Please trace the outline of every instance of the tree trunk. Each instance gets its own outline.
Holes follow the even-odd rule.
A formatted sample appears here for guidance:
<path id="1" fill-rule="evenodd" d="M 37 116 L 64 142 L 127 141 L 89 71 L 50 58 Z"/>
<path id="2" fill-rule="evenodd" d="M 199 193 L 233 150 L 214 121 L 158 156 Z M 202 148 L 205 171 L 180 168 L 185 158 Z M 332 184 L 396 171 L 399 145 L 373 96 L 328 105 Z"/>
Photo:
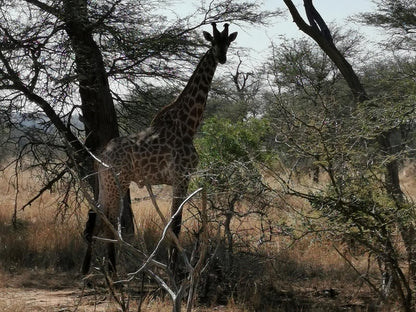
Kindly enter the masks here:
<path id="1" fill-rule="evenodd" d="M 87 4 L 87 0 L 65 0 L 63 3 L 64 12 L 63 16 L 65 24 L 65 29 L 70 39 L 71 45 L 75 54 L 75 60 L 79 83 L 79 89 L 81 100 L 81 105 L 82 117 L 86 133 L 86 137 L 85 146 L 93 153 L 98 153 L 102 147 L 106 145 L 112 138 L 119 136 L 118 126 L 116 113 L 109 85 L 102 54 L 99 47 L 96 43 L 93 38 L 92 26 L 89 21 Z M 122 224 L 127 232 L 132 232 L 133 228 L 132 214 L 129 194 L 127 194 L 124 200 L 124 206 L 122 220 Z M 93 189 L 95 198 L 98 198 L 98 182 L 97 175 L 91 175 L 89 182 Z M 90 158 L 87 165 L 91 173 L 94 172 L 94 160 Z"/>

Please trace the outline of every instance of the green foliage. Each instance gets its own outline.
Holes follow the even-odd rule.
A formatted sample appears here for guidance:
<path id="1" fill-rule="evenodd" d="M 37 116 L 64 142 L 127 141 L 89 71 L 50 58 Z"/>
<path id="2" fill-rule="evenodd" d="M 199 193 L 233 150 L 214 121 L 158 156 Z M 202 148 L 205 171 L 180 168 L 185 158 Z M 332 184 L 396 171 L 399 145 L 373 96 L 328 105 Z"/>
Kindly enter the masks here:
<path id="1" fill-rule="evenodd" d="M 205 121 L 201 131 L 201 136 L 196 139 L 195 144 L 200 156 L 200 168 L 212 168 L 212 166 L 220 167 L 235 161 L 247 163 L 253 161 L 267 161 L 271 158 L 271 153 L 267 152 L 265 143 L 271 131 L 270 125 L 268 119 L 261 119 L 251 118 L 246 121 L 240 121 L 234 122 L 228 119 L 223 119 L 214 117 Z"/>
<path id="2" fill-rule="evenodd" d="M 154 117 L 161 108 L 171 103 L 180 92 L 175 87 L 160 87 L 146 86 L 140 89 L 138 88 L 133 91 L 129 97 L 129 100 L 120 105 L 119 112 L 119 125 L 122 130 L 127 133 L 131 133 L 138 132 L 148 127 Z"/>
<path id="3" fill-rule="evenodd" d="M 294 168 L 302 162 L 309 162 L 303 169 L 319 168 L 319 178 L 313 186 L 305 188 L 283 178 L 281 184 L 289 194 L 307 200 L 313 209 L 314 218 L 310 218 L 307 230 L 331 233 L 336 237 L 359 246 L 378 262 L 382 281 L 370 278 L 366 280 L 383 300 L 391 294 L 391 289 L 385 286 L 390 282 L 401 297 L 402 304 L 411 307 L 404 297 L 412 293 L 410 283 L 416 274 L 414 247 L 416 243 L 414 232 L 415 205 L 401 192 L 399 171 L 401 163 L 413 154 L 416 87 L 414 80 L 414 59 L 398 59 L 376 62 L 362 69 L 362 82 L 370 99 L 357 104 L 345 93 L 336 68 L 332 68 L 324 54 L 320 54 L 312 45 L 302 42 L 285 43 L 284 48 L 274 53 L 269 68 L 278 85 L 270 100 L 268 115 L 276 132 L 276 140 L 287 168 Z M 412 277 L 408 278 L 404 273 L 403 253 L 410 259 L 406 268 Z M 322 217 L 317 219 L 317 212 Z"/>
<path id="4" fill-rule="evenodd" d="M 255 194 L 261 193 L 264 187 L 262 179 L 262 175 L 257 164 L 272 161 L 273 157 L 272 153 L 267 151 L 265 142 L 270 132 L 270 126 L 268 120 L 262 119 L 251 118 L 246 121 L 241 121 L 233 122 L 228 119 L 223 119 L 214 117 L 206 120 L 201 130 L 202 135 L 195 140 L 195 145 L 199 153 L 200 161 L 199 168 L 202 173 L 202 179 L 197 182 L 202 184 L 212 193 L 221 193 L 223 198 L 216 197 L 219 201 L 223 200 L 228 203 L 237 201 L 244 198 L 249 198 Z"/>
<path id="5" fill-rule="evenodd" d="M 379 27 L 393 35 L 388 44 L 393 46 L 396 49 L 407 49 L 409 48 L 414 49 L 416 43 L 413 34 L 416 28 L 416 3 L 412 0 L 378 0 L 374 1 L 377 7 L 376 11 L 360 14 L 359 19 L 362 23 L 373 26 Z"/>
<path id="6" fill-rule="evenodd" d="M 210 211 L 216 215 L 212 218 L 224 228 L 226 246 L 229 254 L 228 258 L 232 258 L 233 250 L 237 237 L 241 240 L 252 239 L 244 235 L 240 237 L 231 226 L 231 219 L 242 220 L 251 215 L 267 216 L 266 210 L 271 204 L 271 190 L 265 185 L 259 163 L 272 162 L 273 154 L 267 151 L 265 141 L 270 133 L 270 126 L 268 120 L 251 118 L 246 121 L 233 122 L 228 119 L 213 118 L 207 119 L 202 128 L 202 135 L 195 140 L 195 144 L 200 156 L 200 175 L 196 182 L 199 186 L 203 186 L 207 191 L 210 204 Z"/>

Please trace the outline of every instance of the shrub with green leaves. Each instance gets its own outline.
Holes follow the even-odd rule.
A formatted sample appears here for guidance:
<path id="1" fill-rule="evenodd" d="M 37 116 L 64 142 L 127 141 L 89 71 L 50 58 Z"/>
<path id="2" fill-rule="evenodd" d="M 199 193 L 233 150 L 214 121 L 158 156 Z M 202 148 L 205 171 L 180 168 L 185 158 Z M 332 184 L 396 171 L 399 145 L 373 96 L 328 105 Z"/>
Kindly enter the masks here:
<path id="1" fill-rule="evenodd" d="M 238 235 L 232 227 L 231 218 L 234 222 L 243 221 L 246 217 L 255 215 L 260 216 L 267 215 L 266 210 L 270 205 L 271 199 L 270 194 L 271 190 L 265 185 L 260 164 L 272 162 L 273 154 L 267 150 L 267 141 L 270 136 L 270 127 L 267 119 L 250 118 L 244 121 L 234 122 L 228 119 L 214 117 L 205 121 L 201 131 L 201 135 L 194 141 L 200 157 L 199 174 L 196 183 L 207 190 L 210 206 L 210 211 L 215 214 L 212 219 L 224 228 L 226 245 L 228 252 L 232 253 L 236 240 L 241 243 L 250 238 Z"/>

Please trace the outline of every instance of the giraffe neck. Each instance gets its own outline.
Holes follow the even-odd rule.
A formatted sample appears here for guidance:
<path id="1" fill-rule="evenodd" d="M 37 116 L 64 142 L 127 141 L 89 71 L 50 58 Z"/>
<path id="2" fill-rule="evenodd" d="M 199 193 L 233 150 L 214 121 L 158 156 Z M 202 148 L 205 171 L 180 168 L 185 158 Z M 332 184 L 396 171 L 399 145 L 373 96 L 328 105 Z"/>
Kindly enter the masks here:
<path id="1" fill-rule="evenodd" d="M 174 102 L 164 107 L 155 117 L 152 122 L 152 126 L 158 128 L 169 128 L 169 131 L 178 131 L 181 136 L 189 135 L 192 138 L 195 134 L 201 121 L 205 107 L 208 94 L 217 65 L 218 64 L 211 49 L 210 48 L 201 59 L 184 89 Z"/>

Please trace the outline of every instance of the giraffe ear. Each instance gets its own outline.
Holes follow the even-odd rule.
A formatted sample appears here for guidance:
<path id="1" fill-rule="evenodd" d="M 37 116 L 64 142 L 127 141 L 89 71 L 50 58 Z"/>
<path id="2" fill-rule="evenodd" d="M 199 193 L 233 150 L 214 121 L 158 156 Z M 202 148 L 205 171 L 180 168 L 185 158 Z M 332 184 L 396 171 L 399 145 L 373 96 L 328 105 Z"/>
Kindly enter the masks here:
<path id="1" fill-rule="evenodd" d="M 205 31 L 203 31 L 204 38 L 208 41 L 211 42 L 213 42 L 213 38 L 211 34 Z"/>
<path id="2" fill-rule="evenodd" d="M 228 38 L 230 43 L 235 40 L 238 34 L 238 32 L 233 32 L 235 33 L 230 34 Z"/>

